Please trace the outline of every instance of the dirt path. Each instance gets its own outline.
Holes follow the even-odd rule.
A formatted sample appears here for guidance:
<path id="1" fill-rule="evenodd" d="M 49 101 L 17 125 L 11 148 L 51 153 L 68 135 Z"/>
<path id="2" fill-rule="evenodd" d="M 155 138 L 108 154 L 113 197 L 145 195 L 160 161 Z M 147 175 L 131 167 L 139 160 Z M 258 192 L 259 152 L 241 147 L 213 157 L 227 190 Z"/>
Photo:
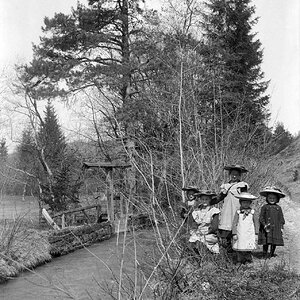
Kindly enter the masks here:
<path id="1" fill-rule="evenodd" d="M 283 248 L 284 257 L 287 262 L 291 268 L 296 270 L 300 275 L 300 215 L 300 205 L 298 202 L 292 201 L 288 196 L 280 201 L 280 206 L 282 207 L 286 223 L 284 229 L 285 245 Z"/>
<path id="2" fill-rule="evenodd" d="M 116 282 L 113 278 L 112 273 L 105 265 L 109 266 L 115 274 L 119 278 L 120 260 L 122 249 L 122 242 L 123 234 L 119 241 L 119 248 L 116 245 L 118 241 L 116 236 L 111 239 L 92 246 L 87 249 L 81 249 L 67 255 L 55 259 L 50 263 L 37 268 L 33 273 L 25 272 L 18 277 L 0 286 L 0 299 L 11 300 L 29 300 L 36 299 L 41 300 L 64 299 L 113 299 L 99 287 L 100 283 L 103 287 L 107 283 L 110 285 L 115 285 L 114 290 L 119 290 Z M 134 276 L 133 251 L 133 244 L 130 235 L 126 242 L 126 251 L 123 272 L 130 276 Z"/>

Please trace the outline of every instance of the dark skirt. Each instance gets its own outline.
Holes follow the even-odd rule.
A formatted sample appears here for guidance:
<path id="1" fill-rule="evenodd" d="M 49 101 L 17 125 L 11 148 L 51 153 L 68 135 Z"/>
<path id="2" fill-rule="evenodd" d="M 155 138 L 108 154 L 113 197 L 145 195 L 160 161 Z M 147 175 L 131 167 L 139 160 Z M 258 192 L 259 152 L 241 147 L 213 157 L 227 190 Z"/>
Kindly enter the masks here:
<path id="1" fill-rule="evenodd" d="M 260 226 L 258 238 L 258 244 L 260 245 L 273 244 L 279 246 L 283 246 L 284 244 L 281 229 L 277 228 L 271 228 L 270 232 L 266 232 L 263 226 Z"/>

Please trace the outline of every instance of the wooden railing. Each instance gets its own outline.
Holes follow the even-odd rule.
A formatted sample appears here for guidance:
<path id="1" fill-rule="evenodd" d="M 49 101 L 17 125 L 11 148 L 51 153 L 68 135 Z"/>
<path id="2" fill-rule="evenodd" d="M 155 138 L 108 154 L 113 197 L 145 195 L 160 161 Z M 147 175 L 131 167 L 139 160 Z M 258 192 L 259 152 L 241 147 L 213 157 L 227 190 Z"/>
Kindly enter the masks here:
<path id="1" fill-rule="evenodd" d="M 52 217 L 55 222 L 57 223 L 61 223 L 61 228 L 65 228 L 66 226 L 73 225 L 77 224 L 78 220 L 75 218 L 79 217 L 75 214 L 81 212 L 82 212 L 85 219 L 85 222 L 90 224 L 93 223 L 100 223 L 103 218 L 105 214 L 101 211 L 101 205 L 97 204 L 96 205 L 92 205 L 81 207 L 76 208 L 68 210 L 62 211 L 53 215 Z M 89 214 L 86 212 L 93 209 L 97 210 L 96 211 L 94 215 L 94 220 L 91 219 Z M 82 221 L 82 218 L 79 220 Z"/>

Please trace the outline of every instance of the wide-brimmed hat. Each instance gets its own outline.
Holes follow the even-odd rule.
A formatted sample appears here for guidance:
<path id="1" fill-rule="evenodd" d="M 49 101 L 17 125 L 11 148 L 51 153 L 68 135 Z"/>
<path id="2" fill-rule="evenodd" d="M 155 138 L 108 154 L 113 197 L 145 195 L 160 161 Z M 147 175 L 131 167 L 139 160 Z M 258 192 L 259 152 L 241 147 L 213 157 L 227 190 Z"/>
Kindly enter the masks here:
<path id="1" fill-rule="evenodd" d="M 266 196 L 270 193 L 276 194 L 279 198 L 281 198 L 285 197 L 285 195 L 280 189 L 273 186 L 268 186 L 270 187 L 265 187 L 260 193 L 261 196 L 268 197 Z"/>
<path id="2" fill-rule="evenodd" d="M 194 195 L 199 197 L 203 195 L 209 196 L 213 198 L 214 198 L 218 195 L 213 191 L 209 190 L 200 190 L 199 192 L 195 193 L 196 194 Z"/>
<path id="3" fill-rule="evenodd" d="M 232 170 L 237 170 L 242 173 L 245 173 L 249 171 L 245 168 L 245 167 L 241 165 L 236 164 L 234 165 L 228 165 L 224 167 L 224 169 L 229 171 L 230 172 Z"/>
<path id="4" fill-rule="evenodd" d="M 185 191 L 192 191 L 199 192 L 199 188 L 196 186 L 186 186 L 188 187 L 183 187 L 182 190 Z"/>
<path id="5" fill-rule="evenodd" d="M 236 198 L 238 198 L 240 200 L 248 200 L 252 201 L 258 198 L 258 197 L 255 196 L 247 192 L 243 192 L 236 196 Z"/>

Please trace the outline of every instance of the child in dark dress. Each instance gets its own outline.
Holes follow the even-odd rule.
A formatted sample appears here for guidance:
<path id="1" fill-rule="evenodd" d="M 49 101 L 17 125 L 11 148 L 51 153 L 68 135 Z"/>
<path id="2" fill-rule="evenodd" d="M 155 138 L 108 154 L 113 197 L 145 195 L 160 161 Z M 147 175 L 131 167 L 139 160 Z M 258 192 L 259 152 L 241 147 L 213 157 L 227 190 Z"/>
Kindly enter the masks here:
<path id="1" fill-rule="evenodd" d="M 188 242 L 188 240 L 190 236 L 190 231 L 192 230 L 196 230 L 198 226 L 193 217 L 192 214 L 197 204 L 197 198 L 196 193 L 198 193 L 200 189 L 196 186 L 186 186 L 188 187 L 183 187 L 182 190 L 186 192 L 185 193 L 186 199 L 187 201 L 181 204 L 180 209 L 181 207 L 180 214 L 181 218 L 185 221 L 184 222 L 183 230 L 185 234 L 186 241 L 188 246 L 192 246 Z"/>
<path id="2" fill-rule="evenodd" d="M 191 213 L 194 207 L 197 200 L 197 196 L 194 195 L 199 192 L 199 188 L 196 186 L 186 186 L 188 187 L 183 187 L 182 190 L 185 191 L 187 200 L 185 203 L 182 203 L 181 208 L 180 215 L 182 219 L 186 219 Z"/>
<path id="3" fill-rule="evenodd" d="M 266 198 L 267 204 L 262 206 L 259 219 L 260 225 L 258 240 L 258 244 L 263 246 L 263 253 L 266 258 L 268 255 L 268 249 L 270 245 L 270 257 L 275 257 L 275 252 L 276 246 L 283 246 L 284 244 L 282 233 L 283 227 L 285 223 L 283 213 L 281 207 L 277 204 L 281 198 L 285 197 L 285 194 L 279 189 L 275 187 L 267 187 L 259 193 Z"/>

